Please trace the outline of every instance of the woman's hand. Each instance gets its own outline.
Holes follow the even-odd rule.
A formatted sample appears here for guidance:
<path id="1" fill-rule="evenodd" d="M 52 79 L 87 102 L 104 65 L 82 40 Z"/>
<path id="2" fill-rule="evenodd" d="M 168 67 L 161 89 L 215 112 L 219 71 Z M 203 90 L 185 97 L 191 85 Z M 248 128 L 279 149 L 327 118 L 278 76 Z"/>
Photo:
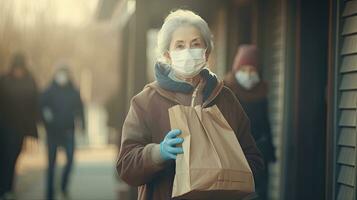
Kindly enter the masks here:
<path id="1" fill-rule="evenodd" d="M 167 134 L 164 139 L 160 144 L 160 154 L 164 161 L 165 160 L 166 161 L 171 159 L 175 160 L 177 155 L 178 154 L 182 154 L 183 152 L 183 151 L 182 147 L 176 147 L 177 144 L 181 144 L 184 140 L 183 138 L 177 137 L 177 136 L 181 134 L 181 130 L 175 129 L 167 133 Z"/>

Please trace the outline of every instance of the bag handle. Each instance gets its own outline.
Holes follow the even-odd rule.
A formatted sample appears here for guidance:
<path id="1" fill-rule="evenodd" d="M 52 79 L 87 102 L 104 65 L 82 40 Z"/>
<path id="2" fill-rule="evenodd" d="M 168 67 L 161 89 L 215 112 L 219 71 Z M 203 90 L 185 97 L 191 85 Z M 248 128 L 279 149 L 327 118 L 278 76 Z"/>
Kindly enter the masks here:
<path id="1" fill-rule="evenodd" d="M 192 93 L 191 107 L 194 107 L 196 98 L 197 96 L 198 91 L 199 87 L 198 85 L 194 90 L 193 95 Z"/>
<path id="2" fill-rule="evenodd" d="M 202 79 L 201 79 L 195 88 L 192 94 L 191 107 L 194 107 L 195 106 L 195 102 L 196 100 L 197 94 L 202 85 L 202 81 L 203 83 Z"/>

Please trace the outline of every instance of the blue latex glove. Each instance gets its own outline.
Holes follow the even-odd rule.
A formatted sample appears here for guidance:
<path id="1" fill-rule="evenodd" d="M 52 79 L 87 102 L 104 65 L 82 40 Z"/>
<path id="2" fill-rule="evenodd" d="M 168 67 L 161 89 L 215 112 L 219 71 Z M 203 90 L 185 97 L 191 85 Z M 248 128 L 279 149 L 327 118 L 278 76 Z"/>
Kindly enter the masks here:
<path id="1" fill-rule="evenodd" d="M 181 144 L 184 140 L 185 139 L 177 137 L 180 133 L 181 135 L 181 130 L 175 129 L 167 133 L 167 134 L 164 139 L 160 144 L 160 153 L 162 158 L 166 161 L 171 159 L 175 160 L 177 154 L 182 154 L 183 152 L 183 151 L 182 147 L 176 147 L 177 144 Z"/>

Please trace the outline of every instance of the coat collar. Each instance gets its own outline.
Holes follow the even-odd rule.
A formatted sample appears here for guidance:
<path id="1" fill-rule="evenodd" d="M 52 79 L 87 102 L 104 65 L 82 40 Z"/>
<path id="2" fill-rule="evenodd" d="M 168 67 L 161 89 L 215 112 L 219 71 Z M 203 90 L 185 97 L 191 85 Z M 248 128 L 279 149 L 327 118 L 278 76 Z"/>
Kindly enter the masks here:
<path id="1" fill-rule="evenodd" d="M 160 95 L 165 97 L 180 104 L 179 100 L 175 97 L 175 93 L 179 93 L 190 94 L 194 91 L 194 87 L 188 83 L 179 80 L 175 80 L 169 76 L 171 69 L 169 66 L 162 63 L 157 63 L 155 66 L 155 73 L 156 81 L 146 86 L 156 90 Z M 206 68 L 199 74 L 204 78 L 206 83 L 203 89 L 203 107 L 207 105 L 215 99 L 223 87 L 223 82 L 219 80 L 216 75 Z"/>

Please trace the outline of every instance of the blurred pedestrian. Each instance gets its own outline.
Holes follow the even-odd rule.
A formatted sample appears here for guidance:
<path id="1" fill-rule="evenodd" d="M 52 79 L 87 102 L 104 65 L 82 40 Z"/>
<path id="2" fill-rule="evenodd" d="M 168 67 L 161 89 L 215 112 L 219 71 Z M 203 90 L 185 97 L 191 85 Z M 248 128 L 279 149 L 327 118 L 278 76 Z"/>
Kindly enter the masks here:
<path id="1" fill-rule="evenodd" d="M 6 199 L 10 199 L 14 198 L 14 191 L 15 167 L 17 159 L 22 149 L 25 136 L 29 136 L 37 138 L 37 130 L 36 123 L 39 118 L 38 93 L 36 84 L 31 74 L 28 70 L 26 60 L 24 55 L 20 53 L 13 55 L 8 74 L 0 77 L 0 149 L 0 198 Z"/>
<path id="2" fill-rule="evenodd" d="M 55 195 L 54 186 L 55 169 L 56 163 L 57 150 L 60 146 L 64 148 L 67 161 L 63 171 L 61 183 L 61 191 L 63 196 L 68 196 L 68 186 L 70 174 L 72 167 L 75 148 L 75 141 L 74 134 L 76 121 L 80 122 L 82 128 L 84 129 L 84 122 L 83 105 L 81 100 L 79 91 L 75 88 L 71 79 L 71 75 L 67 64 L 61 63 L 57 68 L 54 75 L 54 79 L 52 83 L 41 96 L 41 103 L 42 113 L 47 134 L 48 160 L 47 185 L 47 199 L 54 199 Z"/>
<path id="3" fill-rule="evenodd" d="M 229 89 L 223 86 L 223 82 L 218 80 L 217 76 L 207 68 L 207 61 L 213 47 L 211 32 L 206 22 L 199 15 L 187 10 L 178 10 L 168 15 L 159 33 L 158 40 L 158 46 L 162 59 L 156 63 L 155 70 L 156 81 L 148 85 L 137 95 L 132 99 L 129 111 L 123 126 L 121 146 L 117 166 L 117 170 L 121 178 L 131 185 L 139 187 L 138 199 L 145 200 L 153 199 L 158 200 L 164 200 L 171 199 L 171 194 L 175 173 L 175 162 L 177 154 L 183 154 L 183 149 L 177 145 L 183 143 L 183 138 L 179 136 L 182 130 L 171 129 L 170 124 L 168 109 L 176 105 L 190 106 L 193 93 L 197 94 L 193 105 L 201 105 L 205 108 L 213 106 L 217 106 L 234 131 L 254 175 L 260 172 L 264 166 L 258 150 L 251 134 L 249 121 L 236 97 Z"/>
<path id="4" fill-rule="evenodd" d="M 252 129 L 252 133 L 257 145 L 263 156 L 265 163 L 265 172 L 256 178 L 256 191 L 259 195 L 259 199 L 267 200 L 268 172 L 268 163 L 276 160 L 274 147 L 272 143 L 272 139 L 269 119 L 268 114 L 267 85 L 265 81 L 261 80 L 261 75 L 258 63 L 257 48 L 253 45 L 241 45 L 235 58 L 232 70 L 225 78 L 225 83 L 236 95 L 250 120 Z"/>

